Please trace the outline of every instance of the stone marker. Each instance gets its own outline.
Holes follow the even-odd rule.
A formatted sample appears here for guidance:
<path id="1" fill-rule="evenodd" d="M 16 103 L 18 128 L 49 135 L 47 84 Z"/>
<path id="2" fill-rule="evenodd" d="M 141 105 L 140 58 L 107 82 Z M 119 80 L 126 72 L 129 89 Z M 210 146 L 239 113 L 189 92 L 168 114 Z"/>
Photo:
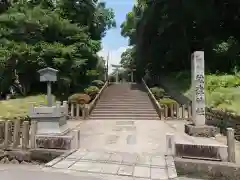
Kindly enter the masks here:
<path id="1" fill-rule="evenodd" d="M 205 77 L 204 70 L 204 52 L 202 51 L 197 51 L 192 54 L 191 61 L 191 77 L 192 81 L 191 83 L 193 92 L 192 107 L 192 116 L 193 124 L 189 124 L 185 125 L 185 132 L 190 135 L 194 136 L 209 137 L 215 136 L 218 132 L 219 134 L 219 129 L 215 127 L 205 125 L 206 122 L 205 117 L 205 103 L 204 82 Z"/>
<path id="2" fill-rule="evenodd" d="M 196 126 L 203 125 L 205 125 L 205 102 L 204 83 L 205 76 L 204 73 L 204 52 L 202 51 L 198 51 L 192 54 L 192 77 L 191 75 L 192 81 L 193 97 L 192 101 L 193 113 L 193 121 Z"/>

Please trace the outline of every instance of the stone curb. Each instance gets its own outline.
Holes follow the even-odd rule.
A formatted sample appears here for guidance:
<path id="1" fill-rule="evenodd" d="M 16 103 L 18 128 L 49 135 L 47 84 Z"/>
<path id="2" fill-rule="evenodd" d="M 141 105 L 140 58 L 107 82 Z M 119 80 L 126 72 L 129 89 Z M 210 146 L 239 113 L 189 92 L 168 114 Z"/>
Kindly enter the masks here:
<path id="1" fill-rule="evenodd" d="M 190 176 L 192 177 L 206 179 L 210 179 L 212 178 L 220 180 L 227 180 L 225 179 L 234 180 L 239 180 L 240 178 L 240 165 L 238 164 L 226 162 L 213 161 L 209 161 L 193 159 L 187 159 L 175 157 L 174 159 L 176 168 L 178 175 Z"/>
<path id="2" fill-rule="evenodd" d="M 71 150 L 69 151 L 65 153 L 64 153 L 58 157 L 49 162 L 44 165 L 47 167 L 51 167 L 55 165 L 57 163 L 64 159 L 68 156 L 77 151 L 78 150 Z"/>

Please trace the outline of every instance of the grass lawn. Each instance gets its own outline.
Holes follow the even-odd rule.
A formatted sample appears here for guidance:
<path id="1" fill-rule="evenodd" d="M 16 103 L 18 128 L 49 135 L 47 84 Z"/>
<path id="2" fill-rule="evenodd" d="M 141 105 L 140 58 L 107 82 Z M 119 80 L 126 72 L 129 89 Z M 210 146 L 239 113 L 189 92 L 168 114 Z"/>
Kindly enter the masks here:
<path id="1" fill-rule="evenodd" d="M 37 105 L 46 104 L 46 95 L 37 95 L 35 96 L 30 96 L 21 98 L 6 100 L 0 101 L 0 120 L 7 119 L 11 120 L 18 117 L 23 117 L 27 115 L 28 115 L 29 108 L 31 104 Z"/>
<path id="2" fill-rule="evenodd" d="M 207 106 L 209 106 L 224 109 L 230 111 L 232 111 L 238 114 L 240 114 L 240 78 L 239 76 L 229 75 L 217 75 L 213 74 L 211 75 L 205 75 L 205 90 L 206 102 Z M 184 73 L 179 73 L 177 74 L 173 74 L 170 76 L 168 81 L 176 85 L 176 90 L 178 90 L 183 94 L 189 98 L 192 99 L 191 81 L 190 74 Z"/>

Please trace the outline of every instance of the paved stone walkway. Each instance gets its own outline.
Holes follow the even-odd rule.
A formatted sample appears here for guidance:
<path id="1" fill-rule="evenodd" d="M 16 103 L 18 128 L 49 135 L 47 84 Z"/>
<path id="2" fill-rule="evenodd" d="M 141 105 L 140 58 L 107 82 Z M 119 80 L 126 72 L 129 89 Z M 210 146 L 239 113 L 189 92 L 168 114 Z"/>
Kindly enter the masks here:
<path id="1" fill-rule="evenodd" d="M 158 180 L 177 179 L 177 175 L 173 159 L 172 157 L 166 156 L 166 133 L 174 133 L 175 135 L 176 141 L 183 141 L 185 142 L 214 144 L 218 143 L 216 140 L 203 138 L 193 138 L 185 134 L 182 129 L 185 122 L 179 121 L 173 121 L 139 120 L 89 120 L 84 123 L 78 128 L 80 131 L 80 149 L 65 158 L 51 165 L 51 169 L 56 169 L 60 171 L 71 171 L 85 173 L 92 173 L 96 175 L 103 176 L 106 180 L 106 176 L 114 176 L 114 179 L 126 177 L 131 178 L 143 178 L 143 180 L 147 180 L 154 179 Z"/>
<path id="2" fill-rule="evenodd" d="M 175 129 L 170 126 L 163 121 L 155 120 L 138 120 L 131 119 L 127 120 L 91 120 L 87 121 L 80 126 L 80 147 L 84 149 L 97 150 L 103 150 L 107 152 L 110 151 L 122 152 L 137 153 L 139 154 L 144 153 L 157 153 L 163 156 L 166 152 L 166 133 L 175 132 Z"/>
<path id="3" fill-rule="evenodd" d="M 124 176 L 135 178 L 154 179 L 162 180 L 165 179 L 173 179 L 177 178 L 177 175 L 174 162 L 173 157 L 165 156 L 166 150 L 166 133 L 170 132 L 174 132 L 174 129 L 162 121 L 150 120 L 88 120 L 79 127 L 80 131 L 80 145 L 81 149 L 68 156 L 64 159 L 51 166 L 53 168 L 65 170 L 71 170 L 81 172 L 97 173 L 103 175 L 113 175 L 121 177 Z"/>
<path id="4" fill-rule="evenodd" d="M 140 155 L 136 153 L 110 152 L 103 152 L 105 151 L 100 152 L 83 150 L 78 150 L 64 159 L 57 163 L 52 165 L 53 168 L 63 169 L 67 169 L 77 171 L 96 173 L 111 175 L 126 176 L 139 178 L 152 179 L 164 180 L 169 179 L 174 179 L 178 177 L 176 171 L 173 157 L 169 156 L 159 155 L 152 155 L 148 154 Z"/>

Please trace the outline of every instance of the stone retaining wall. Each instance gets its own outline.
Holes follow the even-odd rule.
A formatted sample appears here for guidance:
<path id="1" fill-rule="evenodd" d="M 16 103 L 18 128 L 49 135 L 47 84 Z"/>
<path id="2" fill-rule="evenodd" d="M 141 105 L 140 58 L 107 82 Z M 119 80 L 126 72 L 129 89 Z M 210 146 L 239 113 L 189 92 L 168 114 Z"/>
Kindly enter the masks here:
<path id="1" fill-rule="evenodd" d="M 235 138 L 238 140 L 240 140 L 240 116 L 232 113 L 217 109 L 213 108 L 206 108 L 206 121 L 208 125 L 211 125 L 219 127 L 221 131 L 221 133 L 225 134 L 226 133 L 226 129 L 227 127 L 231 127 L 235 129 Z"/>
<path id="2" fill-rule="evenodd" d="M 207 179 L 216 180 L 239 180 L 240 178 L 240 166 L 237 164 L 225 162 L 211 161 L 205 161 L 203 160 L 191 159 L 175 158 L 175 164 L 178 175 L 182 175 L 195 178 Z"/>

